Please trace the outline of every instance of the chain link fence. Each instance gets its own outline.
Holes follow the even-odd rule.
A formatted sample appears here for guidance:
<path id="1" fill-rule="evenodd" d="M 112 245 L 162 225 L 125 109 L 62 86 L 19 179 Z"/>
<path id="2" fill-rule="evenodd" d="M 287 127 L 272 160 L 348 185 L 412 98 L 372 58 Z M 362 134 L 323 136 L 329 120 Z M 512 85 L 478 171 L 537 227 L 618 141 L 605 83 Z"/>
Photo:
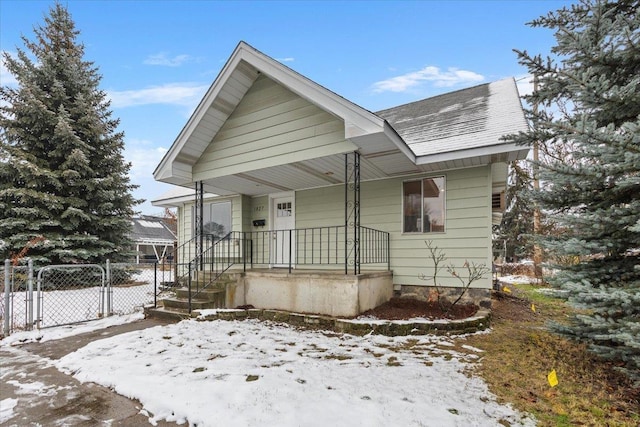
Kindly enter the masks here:
<path id="1" fill-rule="evenodd" d="M 0 280 L 4 279 L 0 307 L 2 335 L 6 336 L 15 331 L 50 327 L 89 321 L 112 315 L 124 315 L 143 311 L 145 306 L 156 305 L 157 294 L 173 284 L 174 267 L 169 264 L 151 264 L 117 263 L 70 265 L 51 265 L 35 269 L 29 261 L 29 266 L 13 266 L 6 260 L 4 267 L 0 266 Z"/>
<path id="2" fill-rule="evenodd" d="M 144 306 L 156 305 L 157 292 L 162 290 L 165 283 L 173 282 L 173 267 L 169 264 L 147 264 L 115 263 L 110 265 L 110 280 L 109 297 L 111 300 L 111 310 L 110 314 L 116 314 L 118 315 L 129 314 L 142 310 Z"/>
<path id="3" fill-rule="evenodd" d="M 28 286 L 28 266 L 12 266 L 7 263 L 0 268 L 0 280 L 2 280 L 2 296 L 0 304 L 0 316 L 2 319 L 2 335 L 7 335 L 14 330 L 22 330 L 27 328 L 29 303 L 28 302 L 29 297 Z"/>

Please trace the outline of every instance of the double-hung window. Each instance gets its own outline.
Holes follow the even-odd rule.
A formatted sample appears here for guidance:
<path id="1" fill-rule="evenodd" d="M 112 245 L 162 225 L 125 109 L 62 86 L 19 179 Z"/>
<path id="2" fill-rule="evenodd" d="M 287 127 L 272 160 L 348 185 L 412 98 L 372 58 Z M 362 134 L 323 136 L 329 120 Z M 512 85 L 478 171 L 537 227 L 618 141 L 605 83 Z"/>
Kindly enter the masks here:
<path id="1" fill-rule="evenodd" d="M 433 232 L 445 232 L 445 176 L 439 176 L 403 182 L 403 233 L 420 232 L 424 233 Z"/>

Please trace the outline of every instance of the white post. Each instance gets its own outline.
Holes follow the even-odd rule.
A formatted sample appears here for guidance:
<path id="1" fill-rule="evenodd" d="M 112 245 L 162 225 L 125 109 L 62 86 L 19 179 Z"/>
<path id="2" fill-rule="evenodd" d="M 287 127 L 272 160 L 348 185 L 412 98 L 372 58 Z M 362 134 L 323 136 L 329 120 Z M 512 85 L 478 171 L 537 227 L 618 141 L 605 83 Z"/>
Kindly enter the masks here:
<path id="1" fill-rule="evenodd" d="M 9 258 L 4 261 L 4 269 L 5 274 L 4 283 L 4 314 L 3 312 L 4 320 L 4 327 L 3 332 L 4 336 L 8 336 L 10 333 L 11 320 L 10 305 L 10 269 L 11 267 Z"/>
<path id="2" fill-rule="evenodd" d="M 112 301 L 112 297 L 111 292 L 112 292 L 111 283 L 111 267 L 110 260 L 107 258 L 106 265 L 106 316 L 111 316 L 113 313 Z"/>
<path id="3" fill-rule="evenodd" d="M 45 270 L 44 268 L 40 270 L 36 280 L 36 318 L 35 322 L 37 329 L 40 329 L 43 316 L 42 314 L 43 310 L 43 306 L 42 302 L 43 298 L 42 291 L 42 277 Z"/>
<path id="4" fill-rule="evenodd" d="M 33 263 L 32 259 L 28 259 L 28 293 L 27 297 L 28 309 L 28 322 L 27 329 L 30 330 L 32 329 L 34 320 L 33 294 Z"/>

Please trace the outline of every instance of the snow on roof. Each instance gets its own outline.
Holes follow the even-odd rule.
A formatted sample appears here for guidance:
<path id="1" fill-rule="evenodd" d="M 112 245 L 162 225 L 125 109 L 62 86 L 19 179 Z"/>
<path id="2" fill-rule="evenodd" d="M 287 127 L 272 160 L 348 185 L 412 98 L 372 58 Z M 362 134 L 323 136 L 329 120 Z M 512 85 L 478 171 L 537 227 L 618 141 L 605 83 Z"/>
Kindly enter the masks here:
<path id="1" fill-rule="evenodd" d="M 500 137 L 506 134 L 515 133 L 520 130 L 527 130 L 515 83 L 511 78 L 456 91 L 402 105 L 375 113 L 387 120 L 409 146 L 417 157 L 445 152 L 469 149 L 501 144 Z"/>
<path id="2" fill-rule="evenodd" d="M 176 240 L 176 236 L 175 235 L 164 222 L 164 218 L 157 218 L 146 216 L 142 218 L 132 218 L 132 229 L 131 238 L 135 241 L 139 242 L 152 240 L 155 241 L 160 241 L 170 243 Z"/>

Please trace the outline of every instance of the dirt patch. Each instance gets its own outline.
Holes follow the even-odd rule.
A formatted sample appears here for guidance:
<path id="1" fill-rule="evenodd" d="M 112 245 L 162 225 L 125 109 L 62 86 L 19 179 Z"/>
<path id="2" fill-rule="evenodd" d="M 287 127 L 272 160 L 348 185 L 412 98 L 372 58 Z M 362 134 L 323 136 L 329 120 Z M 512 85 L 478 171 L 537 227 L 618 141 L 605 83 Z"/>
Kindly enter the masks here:
<path id="1" fill-rule="evenodd" d="M 441 319 L 463 319 L 473 316 L 478 310 L 478 306 L 470 304 L 457 304 L 444 311 L 436 301 L 423 301 L 411 298 L 402 298 L 394 297 L 389 301 L 375 308 L 362 313 L 362 316 L 368 316 L 386 320 L 406 320 L 414 318 L 424 318 L 432 320 Z"/>
<path id="2" fill-rule="evenodd" d="M 536 313 L 532 309 L 532 302 L 526 299 L 522 298 L 498 291 L 492 293 L 492 319 L 496 321 L 525 322 L 531 322 L 536 321 Z"/>

